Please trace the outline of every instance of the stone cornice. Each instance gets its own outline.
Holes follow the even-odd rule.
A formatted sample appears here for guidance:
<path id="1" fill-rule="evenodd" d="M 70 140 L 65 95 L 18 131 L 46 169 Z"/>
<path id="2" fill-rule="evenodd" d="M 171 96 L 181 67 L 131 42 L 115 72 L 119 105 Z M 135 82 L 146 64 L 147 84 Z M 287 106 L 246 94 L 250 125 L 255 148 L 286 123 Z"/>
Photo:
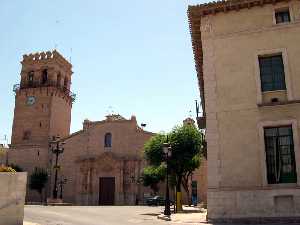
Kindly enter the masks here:
<path id="1" fill-rule="evenodd" d="M 194 6 L 189 6 L 188 12 L 188 16 L 189 26 L 192 42 L 192 46 L 194 55 L 195 65 L 196 70 L 198 79 L 198 83 L 200 91 L 201 103 L 203 114 L 204 116 L 205 114 L 205 105 L 204 90 L 203 69 L 203 53 L 202 49 L 201 30 L 201 14 L 193 12 L 195 11 Z"/>
<path id="2" fill-rule="evenodd" d="M 234 10 L 237 11 L 244 8 L 251 8 L 257 6 L 262 6 L 268 4 L 275 4 L 279 2 L 287 2 L 290 0 L 225 0 L 221 1 L 216 1 L 202 4 L 193 6 L 189 6 L 189 10 L 188 8 L 189 13 L 194 14 L 198 14 L 202 16 L 205 16 L 211 14 L 215 14 L 221 12 L 226 12 Z"/>

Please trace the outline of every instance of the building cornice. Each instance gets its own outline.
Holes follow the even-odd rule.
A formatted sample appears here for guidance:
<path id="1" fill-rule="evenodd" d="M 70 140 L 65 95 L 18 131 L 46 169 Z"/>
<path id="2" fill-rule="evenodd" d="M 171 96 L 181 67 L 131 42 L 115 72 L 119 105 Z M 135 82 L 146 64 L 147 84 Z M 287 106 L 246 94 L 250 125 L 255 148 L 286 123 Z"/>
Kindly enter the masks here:
<path id="1" fill-rule="evenodd" d="M 241 9 L 248 8 L 248 9 L 257 6 L 262 6 L 268 4 L 275 4 L 281 2 L 288 2 L 291 0 L 225 0 L 221 1 L 216 1 L 197 5 L 193 6 L 189 6 L 189 7 L 188 11 L 193 14 L 199 14 L 200 16 L 204 16 L 212 14 L 221 13 L 219 12 L 237 11 Z"/>
<path id="2" fill-rule="evenodd" d="M 188 11 L 188 16 L 189 26 L 191 37 L 192 45 L 194 56 L 196 72 L 197 72 L 198 82 L 200 93 L 202 110 L 204 116 L 205 114 L 205 105 L 204 90 L 203 69 L 203 53 L 202 49 L 201 28 L 201 14 L 197 13 L 195 13 L 195 7 L 197 6 L 189 6 Z"/>

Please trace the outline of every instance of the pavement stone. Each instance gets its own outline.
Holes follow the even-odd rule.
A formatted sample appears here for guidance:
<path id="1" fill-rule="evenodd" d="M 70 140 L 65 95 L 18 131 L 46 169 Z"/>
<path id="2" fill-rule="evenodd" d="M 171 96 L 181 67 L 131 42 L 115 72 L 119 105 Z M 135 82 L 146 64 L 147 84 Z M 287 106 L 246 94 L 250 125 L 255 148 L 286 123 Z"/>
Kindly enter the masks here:
<path id="1" fill-rule="evenodd" d="M 206 212 L 202 213 L 180 213 L 172 214 L 171 216 L 171 220 L 172 222 L 181 223 L 191 223 L 195 224 L 204 223 L 206 224 L 207 223 L 206 218 Z"/>
<path id="2" fill-rule="evenodd" d="M 28 222 L 26 220 L 25 222 L 24 220 L 23 225 L 40 225 L 40 224 Z"/>

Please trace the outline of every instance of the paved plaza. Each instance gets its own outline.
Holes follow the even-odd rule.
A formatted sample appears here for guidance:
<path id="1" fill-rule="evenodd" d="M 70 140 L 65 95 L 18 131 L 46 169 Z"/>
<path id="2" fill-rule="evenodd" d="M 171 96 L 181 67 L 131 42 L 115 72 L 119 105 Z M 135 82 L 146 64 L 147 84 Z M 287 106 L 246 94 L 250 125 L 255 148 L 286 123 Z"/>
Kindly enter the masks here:
<path id="1" fill-rule="evenodd" d="M 166 224 L 164 225 L 172 224 L 172 223 L 160 220 L 157 219 L 157 215 L 161 214 L 163 207 L 131 206 L 26 206 L 25 210 L 24 225 L 35 225 L 35 223 L 39 225 L 130 225 L 137 224 L 150 225 L 154 224 L 161 225 Z"/>
<path id="2" fill-rule="evenodd" d="M 138 224 L 147 225 L 213 225 L 223 225 L 221 224 L 212 224 L 204 222 L 205 214 L 201 213 L 193 213 L 173 214 L 170 222 L 157 219 L 157 215 L 163 212 L 163 207 L 133 206 L 25 206 L 25 212 L 24 225 L 140 225 Z M 244 225 L 242 224 L 234 224 L 237 225 Z"/>

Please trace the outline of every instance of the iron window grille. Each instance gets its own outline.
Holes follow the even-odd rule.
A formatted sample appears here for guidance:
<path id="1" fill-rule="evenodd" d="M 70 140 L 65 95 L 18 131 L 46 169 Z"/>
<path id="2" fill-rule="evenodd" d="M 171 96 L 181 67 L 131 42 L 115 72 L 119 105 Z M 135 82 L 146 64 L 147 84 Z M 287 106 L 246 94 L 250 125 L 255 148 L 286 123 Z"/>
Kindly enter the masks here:
<path id="1" fill-rule="evenodd" d="M 266 154 L 267 176 L 268 182 L 269 184 L 286 183 L 297 183 L 296 168 L 293 138 L 292 126 L 281 126 L 283 127 L 278 127 L 264 128 L 265 148 Z"/>
<path id="2" fill-rule="evenodd" d="M 259 57 L 260 76 L 261 78 L 261 88 L 262 92 L 268 91 L 281 90 L 286 90 L 285 77 L 282 55 L 280 54 L 281 55 L 267 56 L 263 56 Z"/>
<path id="3" fill-rule="evenodd" d="M 287 10 L 282 10 L 275 12 L 275 14 L 276 24 L 285 23 L 289 23 L 291 21 L 289 9 L 285 9 Z"/>
<path id="4" fill-rule="evenodd" d="M 104 142 L 104 146 L 107 147 L 111 147 L 112 145 L 112 137 L 111 133 L 106 133 L 105 135 Z"/>

